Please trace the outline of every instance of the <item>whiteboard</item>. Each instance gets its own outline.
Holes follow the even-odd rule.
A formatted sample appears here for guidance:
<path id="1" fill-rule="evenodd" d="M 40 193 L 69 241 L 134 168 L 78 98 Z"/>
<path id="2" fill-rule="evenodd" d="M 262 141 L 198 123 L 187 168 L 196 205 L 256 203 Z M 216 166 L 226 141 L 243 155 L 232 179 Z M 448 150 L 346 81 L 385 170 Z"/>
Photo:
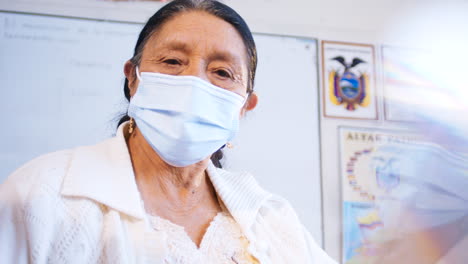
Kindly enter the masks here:
<path id="1" fill-rule="evenodd" d="M 127 106 L 123 94 L 123 64 L 131 57 L 133 48 L 142 25 L 136 24 L 6 12 L 0 12 L 0 79 L 2 83 L 2 128 L 0 132 L 0 183 L 4 180 L 12 171 L 33 158 L 45 153 L 77 146 L 93 144 L 113 135 L 119 115 L 125 112 Z M 289 200 L 304 224 L 320 245 L 322 241 L 322 232 L 319 127 L 317 65 L 317 41 L 310 39 L 258 34 L 254 34 L 258 50 L 259 61 L 255 89 L 259 96 L 259 103 L 256 109 L 248 114 L 242 122 L 239 135 L 233 142 L 234 148 L 225 150 L 225 168 L 234 171 L 250 171 L 264 188 Z"/>
<path id="2" fill-rule="evenodd" d="M 55 17 L 0 12 L 0 79 L 2 83 L 2 102 L 0 110 L 3 115 L 0 133 L 0 181 L 16 168 L 31 159 L 45 153 L 81 145 L 93 144 L 112 135 L 115 130 L 114 118 L 126 108 L 123 96 L 123 66 L 126 60 L 131 57 L 134 44 L 141 25 Z"/>

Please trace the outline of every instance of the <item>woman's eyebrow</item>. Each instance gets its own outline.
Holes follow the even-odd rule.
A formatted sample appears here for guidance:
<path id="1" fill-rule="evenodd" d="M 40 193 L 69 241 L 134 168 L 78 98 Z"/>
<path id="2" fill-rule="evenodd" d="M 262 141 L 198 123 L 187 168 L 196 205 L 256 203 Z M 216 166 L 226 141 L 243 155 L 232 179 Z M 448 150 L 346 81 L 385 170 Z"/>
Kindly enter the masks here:
<path id="1" fill-rule="evenodd" d="M 172 42 L 165 43 L 162 48 L 166 50 L 171 50 L 180 51 L 184 53 L 188 53 L 192 50 L 191 49 L 187 43 L 176 41 L 170 41 Z"/>
<path id="2" fill-rule="evenodd" d="M 236 56 L 235 54 L 228 51 L 215 51 L 208 56 L 208 60 L 213 61 L 222 61 L 227 62 L 235 66 L 241 65 L 241 58 L 240 56 Z M 176 41 L 169 41 L 171 42 L 164 43 L 162 47 L 160 47 L 164 50 L 175 51 L 179 51 L 187 54 L 191 52 L 192 50 L 191 46 L 184 42 Z"/>
<path id="3" fill-rule="evenodd" d="M 219 52 L 215 52 L 209 55 L 208 58 L 211 61 L 223 61 L 228 62 L 236 66 L 240 65 L 241 63 L 240 57 L 233 54 L 229 52 L 217 51 Z"/>

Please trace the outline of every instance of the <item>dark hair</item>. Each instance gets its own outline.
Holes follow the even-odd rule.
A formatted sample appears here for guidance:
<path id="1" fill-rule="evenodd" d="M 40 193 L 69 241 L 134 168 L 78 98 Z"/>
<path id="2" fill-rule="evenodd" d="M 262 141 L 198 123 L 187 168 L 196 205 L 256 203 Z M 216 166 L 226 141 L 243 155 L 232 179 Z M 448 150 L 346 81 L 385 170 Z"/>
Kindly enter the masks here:
<path id="1" fill-rule="evenodd" d="M 163 7 L 152 16 L 145 25 L 140 33 L 135 47 L 133 57 L 129 60 L 135 65 L 139 65 L 141 60 L 141 56 L 146 43 L 154 33 L 163 26 L 163 24 L 180 13 L 190 11 L 203 11 L 222 19 L 232 25 L 239 33 L 245 45 L 248 59 L 248 75 L 247 92 L 249 96 L 252 93 L 254 84 L 255 75 L 257 64 L 257 55 L 255 43 L 251 32 L 246 23 L 238 13 L 228 6 L 215 0 L 174 0 Z M 218 149 L 211 157 L 212 162 L 216 167 L 221 168 L 221 160 L 223 157 L 222 149 Z M 128 84 L 128 79 L 125 79 L 124 92 L 126 99 L 130 101 L 130 90 Z M 131 118 L 126 113 L 117 124 L 119 125 Z"/>

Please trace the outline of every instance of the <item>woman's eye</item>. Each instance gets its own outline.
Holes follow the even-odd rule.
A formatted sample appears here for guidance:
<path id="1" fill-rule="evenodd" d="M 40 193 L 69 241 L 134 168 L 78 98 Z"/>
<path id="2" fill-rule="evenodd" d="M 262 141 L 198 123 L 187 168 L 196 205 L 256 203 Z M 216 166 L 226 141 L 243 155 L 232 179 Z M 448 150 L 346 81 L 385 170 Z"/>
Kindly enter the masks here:
<path id="1" fill-rule="evenodd" d="M 164 63 L 171 65 L 179 65 L 181 64 L 178 60 L 174 59 L 168 59 L 164 60 Z"/>
<path id="2" fill-rule="evenodd" d="M 216 70 L 215 73 L 221 77 L 226 78 L 232 78 L 230 72 L 229 72 L 225 70 L 219 69 L 221 70 Z"/>

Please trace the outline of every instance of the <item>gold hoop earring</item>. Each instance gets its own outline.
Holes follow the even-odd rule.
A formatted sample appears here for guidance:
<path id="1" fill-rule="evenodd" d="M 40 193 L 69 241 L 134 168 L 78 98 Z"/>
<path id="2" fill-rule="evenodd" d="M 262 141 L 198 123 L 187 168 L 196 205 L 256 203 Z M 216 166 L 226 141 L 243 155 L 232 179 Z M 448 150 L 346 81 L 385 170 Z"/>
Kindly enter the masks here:
<path id="1" fill-rule="evenodd" d="M 132 134 L 134 130 L 134 119 L 132 118 L 130 118 L 130 121 L 128 131 L 129 134 Z"/>

